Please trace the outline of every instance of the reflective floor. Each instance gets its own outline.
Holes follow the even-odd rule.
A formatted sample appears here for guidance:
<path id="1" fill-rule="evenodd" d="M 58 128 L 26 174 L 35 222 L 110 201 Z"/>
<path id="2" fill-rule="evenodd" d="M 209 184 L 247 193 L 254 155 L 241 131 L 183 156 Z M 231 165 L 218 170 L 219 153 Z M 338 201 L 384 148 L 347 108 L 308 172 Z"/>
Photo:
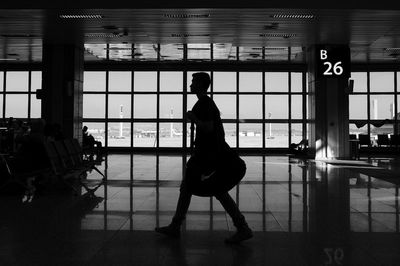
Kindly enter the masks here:
<path id="1" fill-rule="evenodd" d="M 400 265 L 399 202 L 400 158 L 362 158 L 358 161 L 320 161 L 296 159 L 285 156 L 242 156 L 247 165 L 247 174 L 241 183 L 230 192 L 244 214 L 250 226 L 255 232 L 254 238 L 239 245 L 225 245 L 223 239 L 235 231 L 234 225 L 217 200 L 210 198 L 193 197 L 180 240 L 170 239 L 154 232 L 154 227 L 168 224 L 173 216 L 178 195 L 178 189 L 185 163 L 188 158 L 175 155 L 122 155 L 117 154 L 108 156 L 98 168 L 107 178 L 103 185 L 98 183 L 102 176 L 94 170 L 88 174 L 88 186 L 95 189 L 91 194 L 82 189 L 76 196 L 66 191 L 38 193 L 30 203 L 22 201 L 20 196 L 2 195 L 0 199 L 0 265 L 353 265 Z"/>

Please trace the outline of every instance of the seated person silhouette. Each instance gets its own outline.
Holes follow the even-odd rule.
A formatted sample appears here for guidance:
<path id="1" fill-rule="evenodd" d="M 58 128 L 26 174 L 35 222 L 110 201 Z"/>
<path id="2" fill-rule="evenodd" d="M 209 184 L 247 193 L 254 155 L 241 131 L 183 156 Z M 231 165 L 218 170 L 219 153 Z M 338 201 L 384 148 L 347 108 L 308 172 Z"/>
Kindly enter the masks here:
<path id="1" fill-rule="evenodd" d="M 209 178 L 213 173 L 217 160 L 216 156 L 218 147 L 225 144 L 225 135 L 219 111 L 213 100 L 207 96 L 207 91 L 210 84 L 210 76 L 206 73 L 201 72 L 191 75 L 193 76 L 190 88 L 192 93 L 196 94 L 198 100 L 191 111 L 187 111 L 187 116 L 196 126 L 194 153 L 197 159 L 203 166 L 204 171 L 200 178 L 204 179 Z M 175 213 L 170 224 L 163 227 L 156 227 L 154 231 L 177 239 L 180 235 L 180 229 L 188 210 L 193 193 L 189 185 L 190 181 L 187 180 L 188 176 L 185 176 L 180 187 L 180 192 Z M 229 192 L 225 192 L 214 195 L 218 200 L 232 219 L 234 224 L 237 229 L 236 233 L 224 240 L 227 243 L 234 244 L 252 238 L 253 234 L 247 223 L 245 218 L 234 201 L 228 193 Z"/>
<path id="2" fill-rule="evenodd" d="M 96 154 L 96 159 L 100 159 L 102 155 L 102 144 L 100 141 L 96 141 L 93 136 L 89 134 L 87 125 L 86 127 L 85 125 L 82 130 L 83 136 L 82 142 L 83 146 L 83 149 L 89 151 L 89 158 L 93 160 L 93 156 L 95 152 Z M 96 150 L 95 148 L 96 146 Z"/>
<path id="3" fill-rule="evenodd" d="M 36 189 L 33 183 L 35 181 L 39 182 L 44 180 L 36 180 L 35 176 L 39 176 L 42 178 L 44 178 L 40 172 L 49 168 L 50 164 L 49 158 L 48 158 L 44 143 L 45 141 L 44 128 L 45 124 L 44 120 L 40 119 L 39 120 L 35 120 L 31 123 L 30 130 L 29 134 L 25 135 L 20 141 L 20 145 L 10 163 L 11 172 L 20 173 L 36 173 L 38 174 L 33 174 L 25 180 L 27 188 L 27 194 L 32 195 Z"/>
<path id="4" fill-rule="evenodd" d="M 298 144 L 294 143 L 290 144 L 289 149 L 290 153 L 297 155 L 307 155 L 308 147 L 308 140 L 306 139 L 302 139 Z"/>

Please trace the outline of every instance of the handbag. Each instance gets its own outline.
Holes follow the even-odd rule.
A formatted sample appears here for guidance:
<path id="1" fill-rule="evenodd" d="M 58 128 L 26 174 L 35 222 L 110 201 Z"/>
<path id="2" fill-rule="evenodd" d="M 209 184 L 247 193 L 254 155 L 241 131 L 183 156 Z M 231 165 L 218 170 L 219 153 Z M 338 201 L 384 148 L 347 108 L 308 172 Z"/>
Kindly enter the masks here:
<path id="1" fill-rule="evenodd" d="M 195 154 L 191 156 L 186 165 L 186 172 L 185 181 L 190 192 L 195 195 L 205 197 L 210 196 L 214 196 L 228 192 L 242 180 L 246 172 L 246 164 L 233 149 L 232 150 L 225 141 L 222 151 L 218 153 L 216 160 L 211 167 L 208 159 Z M 191 137 L 191 149 L 192 151 L 193 142 Z M 191 136 L 193 136 L 193 124 L 191 128 L 192 132 Z"/>

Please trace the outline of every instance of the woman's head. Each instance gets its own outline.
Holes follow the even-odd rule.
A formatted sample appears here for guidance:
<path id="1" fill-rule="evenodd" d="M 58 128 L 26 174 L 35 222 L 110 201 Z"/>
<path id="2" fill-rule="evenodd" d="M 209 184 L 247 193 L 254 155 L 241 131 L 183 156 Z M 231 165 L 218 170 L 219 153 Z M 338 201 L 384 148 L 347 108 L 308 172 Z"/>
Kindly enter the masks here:
<path id="1" fill-rule="evenodd" d="M 190 86 L 191 90 L 192 93 L 196 93 L 197 94 L 202 93 L 206 93 L 210 85 L 211 81 L 209 74 L 204 72 L 199 72 L 192 74 L 192 82 Z"/>

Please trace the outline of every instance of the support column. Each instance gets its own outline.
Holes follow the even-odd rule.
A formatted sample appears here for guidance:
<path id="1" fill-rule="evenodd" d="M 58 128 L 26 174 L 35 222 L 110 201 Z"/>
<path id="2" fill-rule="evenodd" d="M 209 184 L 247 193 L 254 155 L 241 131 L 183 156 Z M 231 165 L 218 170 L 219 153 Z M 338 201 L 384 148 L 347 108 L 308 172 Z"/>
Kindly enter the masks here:
<path id="1" fill-rule="evenodd" d="M 315 159 L 344 159 L 350 157 L 349 134 L 349 110 L 348 87 L 348 80 L 350 73 L 350 54 L 348 46 L 313 46 L 308 50 L 309 66 L 308 74 L 309 80 L 309 118 L 311 121 L 310 129 L 308 133 L 308 137 L 310 146 L 310 151 L 315 153 Z"/>
<path id="2" fill-rule="evenodd" d="M 43 46 L 43 66 L 42 81 L 43 87 L 42 110 L 42 117 L 48 123 L 57 123 L 61 125 L 64 134 L 66 138 L 76 138 L 81 139 L 82 118 L 83 106 L 83 72 L 84 52 L 83 47 L 75 44 L 63 44 L 45 43 Z"/>

